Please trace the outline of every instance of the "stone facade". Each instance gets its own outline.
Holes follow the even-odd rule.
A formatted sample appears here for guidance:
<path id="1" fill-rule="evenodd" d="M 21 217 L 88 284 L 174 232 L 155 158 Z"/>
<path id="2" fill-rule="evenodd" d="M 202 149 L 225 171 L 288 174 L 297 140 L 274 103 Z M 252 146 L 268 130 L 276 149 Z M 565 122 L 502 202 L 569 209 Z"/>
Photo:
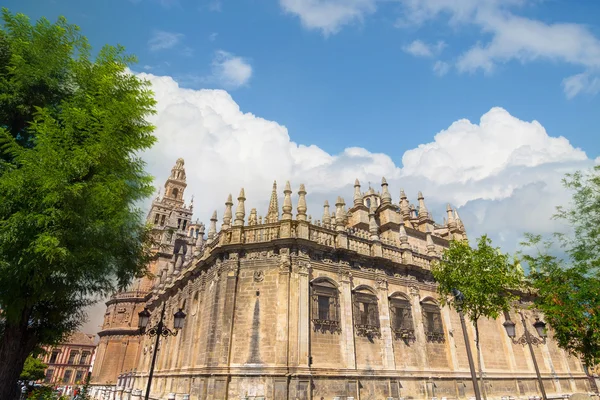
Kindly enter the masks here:
<path id="1" fill-rule="evenodd" d="M 94 342 L 95 335 L 84 334 L 80 332 L 76 332 L 69 337 L 65 342 L 54 346 L 49 346 L 44 348 L 44 353 L 38 358 L 49 367 L 45 370 L 45 376 L 44 383 L 67 386 L 80 385 L 84 383 L 91 369 L 96 346 Z"/>
<path id="2" fill-rule="evenodd" d="M 432 261 L 439 258 L 451 238 L 467 238 L 458 213 L 449 206 L 444 224 L 434 223 L 419 192 L 417 208 L 410 203 L 402 190 L 399 203 L 394 203 L 384 178 L 380 193 L 371 188 L 363 193 L 357 180 L 352 205 L 349 209 L 339 196 L 332 211 L 326 201 L 322 219 L 314 221 L 307 214 L 305 185 L 301 185 L 294 216 L 289 182 L 286 186 L 280 214 L 275 183 L 267 215 L 262 219 L 253 208 L 246 220 L 243 188 L 234 214 L 231 195 L 227 200 L 221 228 L 218 232 L 216 211 L 211 219 L 206 242 L 202 224 L 179 224 L 171 236 L 157 228 L 157 239 L 163 244 L 151 269 L 157 277 L 143 299 L 127 302 L 123 294 L 107 308 L 108 325 L 103 328 L 102 338 L 107 343 L 103 363 L 93 370 L 97 383 L 109 384 L 106 378 L 134 370 L 132 389 L 145 391 L 155 339 L 136 336 L 137 353 L 129 364 L 126 347 L 119 348 L 123 323 L 114 328 L 115 307 L 130 307 L 127 333 L 133 341 L 137 312 L 146 304 L 151 312 L 150 325 L 157 324 L 162 306 L 166 303 L 166 326 L 173 327 L 173 313 L 182 308 L 187 315 L 183 328 L 176 337 L 161 338 L 150 398 L 165 399 L 172 393 L 178 399 L 260 399 L 393 399 L 468 398 L 474 396 L 459 316 L 448 308 L 439 306 L 430 267 Z M 503 329 L 502 319 L 480 321 L 487 398 L 537 395 L 535 374 L 528 348 L 512 342 Z M 534 347 L 547 392 L 560 394 L 588 390 L 589 384 L 579 361 L 567 355 L 549 338 L 547 342 Z M 155 222 L 164 199 L 155 201 L 148 220 Z M 528 323 L 532 323 L 536 313 L 527 309 L 527 299 L 516 306 L 524 309 Z M 516 313 L 507 316 L 517 323 L 517 335 L 524 333 Z M 472 325 L 467 325 L 471 342 L 475 332 Z M 129 366 L 118 369 L 115 360 Z"/>

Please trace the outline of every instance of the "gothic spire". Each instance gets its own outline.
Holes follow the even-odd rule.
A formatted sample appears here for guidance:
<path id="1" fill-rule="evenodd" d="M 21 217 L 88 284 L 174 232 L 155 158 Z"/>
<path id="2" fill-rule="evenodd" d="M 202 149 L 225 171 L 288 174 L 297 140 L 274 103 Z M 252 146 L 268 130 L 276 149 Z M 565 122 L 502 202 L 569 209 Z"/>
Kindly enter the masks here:
<path id="1" fill-rule="evenodd" d="M 279 218 L 279 213 L 277 193 L 277 184 L 274 180 L 270 201 L 268 211 L 265 217 L 265 223 L 273 223 L 278 222 Z"/>

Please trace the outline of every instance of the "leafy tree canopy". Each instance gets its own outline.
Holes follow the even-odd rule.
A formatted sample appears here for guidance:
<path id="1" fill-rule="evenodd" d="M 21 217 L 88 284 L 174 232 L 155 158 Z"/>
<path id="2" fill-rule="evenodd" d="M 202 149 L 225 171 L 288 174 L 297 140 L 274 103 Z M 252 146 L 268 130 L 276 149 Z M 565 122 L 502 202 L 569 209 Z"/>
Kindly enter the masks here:
<path id="1" fill-rule="evenodd" d="M 155 103 L 148 83 L 129 73 L 128 66 L 136 60 L 120 47 L 104 46 L 92 60 L 89 44 L 78 28 L 61 17 L 54 25 L 44 18 L 32 25 L 26 16 L 3 9 L 0 39 L 0 307 L 3 313 L 0 328 L 0 398 L 9 398 L 27 356 L 37 345 L 56 343 L 85 320 L 82 310 L 98 294 L 106 294 L 126 285 L 133 277 L 142 273 L 149 254 L 145 244 L 147 233 L 141 213 L 133 205 L 152 194 L 151 178 L 144 170 L 144 164 L 137 154 L 154 144 L 153 127 L 145 118 L 154 112 Z"/>
<path id="2" fill-rule="evenodd" d="M 537 291 L 536 305 L 544 314 L 560 347 L 583 359 L 588 366 L 600 363 L 600 165 L 592 170 L 586 173 L 580 171 L 573 174 L 568 174 L 563 181 L 565 187 L 573 192 L 572 205 L 558 207 L 554 218 L 566 222 L 572 230 L 569 234 L 555 234 L 568 256 L 566 261 L 551 254 L 551 241 L 543 241 L 540 235 L 528 234 L 522 245 L 532 251 L 520 255 L 529 266 L 531 282 Z"/>
<path id="3" fill-rule="evenodd" d="M 472 248 L 466 240 L 462 241 L 453 240 L 439 262 L 433 265 L 432 272 L 438 284 L 438 292 L 441 297 L 441 302 L 456 309 L 460 307 L 474 324 L 480 317 L 497 318 L 502 311 L 509 311 L 511 302 L 516 298 L 510 291 L 520 288 L 522 284 L 523 272 L 518 263 L 507 254 L 502 253 L 498 248 L 494 248 L 490 239 L 485 235 L 477 239 L 477 248 Z M 455 288 L 464 294 L 464 298 L 458 305 L 454 296 Z"/>
<path id="4" fill-rule="evenodd" d="M 37 358 L 30 356 L 26 359 L 19 379 L 26 382 L 33 381 L 42 380 L 45 376 L 45 371 L 48 366 Z"/>

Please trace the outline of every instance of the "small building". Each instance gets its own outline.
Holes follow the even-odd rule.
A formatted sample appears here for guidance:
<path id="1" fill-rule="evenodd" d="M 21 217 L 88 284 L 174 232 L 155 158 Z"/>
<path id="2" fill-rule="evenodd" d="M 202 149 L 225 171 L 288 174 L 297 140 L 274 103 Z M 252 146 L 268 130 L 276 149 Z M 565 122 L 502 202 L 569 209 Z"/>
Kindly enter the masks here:
<path id="1" fill-rule="evenodd" d="M 95 335 L 79 332 L 75 332 L 63 343 L 57 345 L 44 348 L 46 354 L 41 357 L 41 361 L 48 365 L 45 373 L 44 384 L 76 385 L 83 384 L 91 370 L 96 347 L 95 340 Z"/>

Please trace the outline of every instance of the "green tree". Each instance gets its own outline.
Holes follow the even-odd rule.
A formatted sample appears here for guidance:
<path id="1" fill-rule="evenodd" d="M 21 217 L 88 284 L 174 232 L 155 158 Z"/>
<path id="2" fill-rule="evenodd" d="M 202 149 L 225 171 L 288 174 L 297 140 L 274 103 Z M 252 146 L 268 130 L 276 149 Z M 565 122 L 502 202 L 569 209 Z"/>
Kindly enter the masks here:
<path id="1" fill-rule="evenodd" d="M 561 348 L 580 358 L 589 366 L 600 363 L 600 165 L 587 173 L 579 172 L 567 174 L 563 182 L 566 188 L 573 191 L 572 203 L 569 207 L 559 206 L 554 218 L 567 223 L 571 229 L 569 233 L 555 234 L 559 242 L 563 247 L 568 259 L 560 258 L 552 254 L 552 241 L 543 241 L 540 235 L 528 234 L 522 245 L 530 250 L 528 254 L 521 254 L 524 261 L 529 265 L 532 284 L 537 290 L 536 306 L 544 313 L 546 320 L 552 328 L 553 336 Z"/>
<path id="2" fill-rule="evenodd" d="M 21 373 L 19 379 L 26 382 L 39 380 L 45 378 L 45 371 L 48 366 L 38 359 L 30 355 L 26 359 Z"/>
<path id="3" fill-rule="evenodd" d="M 149 254 L 146 242 L 148 235 L 140 210 L 134 206 L 152 193 L 151 178 L 144 170 L 144 164 L 137 154 L 154 144 L 153 126 L 145 120 L 154 110 L 155 103 L 148 83 L 129 73 L 128 66 L 136 59 L 124 53 L 123 47 L 104 46 L 92 59 L 89 45 L 77 27 L 60 18 L 53 24 L 42 18 L 33 26 L 26 16 L 3 9 L 0 33 L 0 310 L 0 400 L 13 398 L 17 380 L 27 357 L 37 346 L 58 343 L 86 319 L 83 310 L 96 297 L 126 286 L 131 279 L 142 274 Z"/>
<path id="4" fill-rule="evenodd" d="M 477 239 L 477 248 L 472 248 L 466 240 L 456 241 L 451 241 L 449 248 L 445 250 L 440 261 L 432 265 L 432 273 L 438 284 L 438 291 L 441 303 L 456 309 L 461 309 L 466 314 L 473 324 L 475 329 L 475 340 L 479 370 L 479 379 L 482 384 L 483 376 L 478 322 L 482 317 L 496 319 L 501 312 L 509 310 L 512 302 L 517 298 L 512 291 L 521 288 L 523 277 L 522 270 L 517 262 L 507 254 L 503 254 L 498 248 L 494 248 L 490 239 L 485 235 Z M 453 293 L 458 289 L 465 297 L 458 304 Z M 484 385 L 481 385 L 483 396 L 486 397 Z"/>

